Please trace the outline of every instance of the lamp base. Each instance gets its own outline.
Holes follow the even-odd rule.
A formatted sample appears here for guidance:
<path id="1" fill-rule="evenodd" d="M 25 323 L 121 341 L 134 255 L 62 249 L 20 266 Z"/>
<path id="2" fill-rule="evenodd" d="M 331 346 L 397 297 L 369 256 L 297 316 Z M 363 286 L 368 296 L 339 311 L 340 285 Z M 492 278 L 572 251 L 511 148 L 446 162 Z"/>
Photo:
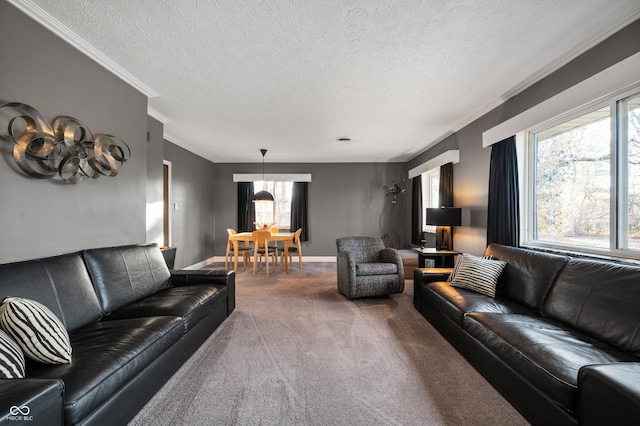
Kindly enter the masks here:
<path id="1" fill-rule="evenodd" d="M 436 226 L 436 242 L 435 246 L 436 250 L 453 250 L 452 239 L 452 228 L 449 226 Z"/>

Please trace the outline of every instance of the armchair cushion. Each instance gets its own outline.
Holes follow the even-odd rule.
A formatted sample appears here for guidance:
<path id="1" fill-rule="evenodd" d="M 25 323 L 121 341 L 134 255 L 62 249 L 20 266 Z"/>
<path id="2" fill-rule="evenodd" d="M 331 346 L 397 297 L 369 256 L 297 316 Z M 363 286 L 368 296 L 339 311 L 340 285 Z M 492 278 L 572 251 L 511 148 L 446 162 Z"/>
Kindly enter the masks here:
<path id="1" fill-rule="evenodd" d="M 396 263 L 360 263 L 356 265 L 356 275 L 360 276 L 385 275 L 398 273 L 398 269 Z"/>

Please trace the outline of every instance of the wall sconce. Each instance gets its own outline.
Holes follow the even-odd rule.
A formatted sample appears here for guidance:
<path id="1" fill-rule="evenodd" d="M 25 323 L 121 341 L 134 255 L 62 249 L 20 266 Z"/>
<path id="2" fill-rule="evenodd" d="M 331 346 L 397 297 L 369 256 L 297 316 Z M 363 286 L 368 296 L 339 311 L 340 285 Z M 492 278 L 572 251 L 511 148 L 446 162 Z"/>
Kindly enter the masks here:
<path id="1" fill-rule="evenodd" d="M 451 226 L 461 226 L 461 208 L 445 207 L 439 208 L 426 208 L 426 225 L 436 225 L 436 250 L 452 250 L 452 233 Z"/>
<path id="2" fill-rule="evenodd" d="M 43 114 L 32 107 L 22 103 L 13 102 L 0 105 L 0 119 L 11 117 L 7 125 L 0 125 L 0 137 L 13 142 L 13 156 L 19 168 L 28 176 L 40 179 L 48 179 L 59 176 L 64 183 L 73 184 L 80 182 L 83 178 L 88 177 L 96 179 L 102 175 L 112 177 L 117 175 L 121 165 L 129 159 L 131 153 L 127 143 L 112 135 L 102 134 L 93 135 L 91 131 L 78 120 L 72 117 L 64 116 L 57 117 L 49 124 Z"/>

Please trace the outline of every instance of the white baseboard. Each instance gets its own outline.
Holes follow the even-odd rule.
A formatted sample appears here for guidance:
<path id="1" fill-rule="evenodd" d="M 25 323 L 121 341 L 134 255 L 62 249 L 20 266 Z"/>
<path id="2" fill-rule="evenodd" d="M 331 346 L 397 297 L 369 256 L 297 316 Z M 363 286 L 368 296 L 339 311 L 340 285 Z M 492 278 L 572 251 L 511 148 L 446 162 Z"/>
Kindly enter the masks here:
<path id="1" fill-rule="evenodd" d="M 212 257 L 205 260 L 189 266 L 183 268 L 183 269 L 188 270 L 196 270 L 206 266 L 214 262 L 215 262 L 216 257 Z M 224 257 L 220 257 L 222 258 L 222 262 L 224 262 Z"/>
<path id="2" fill-rule="evenodd" d="M 213 263 L 225 263 L 225 256 L 215 256 L 205 260 L 192 265 L 188 266 L 182 269 L 195 270 L 200 269 L 204 267 Z M 303 262 L 311 262 L 315 263 L 322 262 L 334 263 L 338 260 L 336 256 L 303 256 Z M 297 261 L 294 256 L 293 262 L 295 263 Z"/>

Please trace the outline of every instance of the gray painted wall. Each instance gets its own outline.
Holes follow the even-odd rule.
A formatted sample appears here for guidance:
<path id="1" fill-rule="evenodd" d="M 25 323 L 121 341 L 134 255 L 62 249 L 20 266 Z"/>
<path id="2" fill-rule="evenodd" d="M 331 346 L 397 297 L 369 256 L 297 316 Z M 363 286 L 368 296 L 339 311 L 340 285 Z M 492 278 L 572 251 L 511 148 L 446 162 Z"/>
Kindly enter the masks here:
<path id="1" fill-rule="evenodd" d="M 15 101 L 32 105 L 50 120 L 59 115 L 67 115 L 80 119 L 93 133 L 111 133 L 125 141 L 131 148 L 131 157 L 117 177 L 83 181 L 76 185 L 65 185 L 57 181 L 32 179 L 17 171 L 10 153 L 12 148 L 11 142 L 1 141 L 0 177 L 0 262 L 38 257 L 92 247 L 141 242 L 145 240 L 146 154 L 146 97 L 135 90 L 5 2 L 0 2 L 0 50 L 2 61 L 0 84 L 0 101 Z"/>
<path id="2" fill-rule="evenodd" d="M 486 231 L 490 148 L 482 149 L 482 133 L 502 122 L 526 110 L 622 60 L 640 51 L 640 21 L 636 21 L 542 80 L 512 98 L 441 142 L 407 162 L 407 171 L 435 157 L 446 150 L 459 148 L 460 152 L 460 162 L 454 166 L 454 206 L 462 208 L 462 226 L 454 229 L 454 249 L 480 255 L 486 246 Z"/>
<path id="3" fill-rule="evenodd" d="M 172 209 L 172 246 L 178 247 L 175 266 L 177 269 L 189 266 L 214 256 L 214 243 L 216 215 L 214 202 L 215 166 L 212 162 L 194 154 L 170 142 L 164 141 L 164 159 L 170 161 L 172 169 L 171 190 L 171 203 L 178 203 L 178 210 Z M 224 255 L 225 240 L 223 244 L 222 255 Z"/>
<path id="4" fill-rule="evenodd" d="M 336 256 L 335 239 L 342 236 L 357 235 L 384 236 L 386 245 L 397 247 L 407 244 L 407 229 L 406 213 L 408 205 L 409 190 L 407 182 L 402 180 L 405 173 L 405 163 L 340 163 L 336 164 L 318 163 L 299 164 L 281 163 L 265 163 L 265 173 L 310 173 L 312 177 L 308 194 L 310 231 L 310 241 L 303 244 L 303 252 L 305 256 Z M 262 173 L 262 163 L 249 164 L 216 164 L 215 192 L 216 196 L 215 253 L 218 257 L 224 255 L 227 238 L 226 228 L 237 228 L 237 184 L 232 181 L 233 173 Z M 391 184 L 394 179 L 404 188 L 408 188 L 408 192 L 400 196 L 396 205 L 392 208 L 390 197 L 386 197 L 382 186 Z"/>

